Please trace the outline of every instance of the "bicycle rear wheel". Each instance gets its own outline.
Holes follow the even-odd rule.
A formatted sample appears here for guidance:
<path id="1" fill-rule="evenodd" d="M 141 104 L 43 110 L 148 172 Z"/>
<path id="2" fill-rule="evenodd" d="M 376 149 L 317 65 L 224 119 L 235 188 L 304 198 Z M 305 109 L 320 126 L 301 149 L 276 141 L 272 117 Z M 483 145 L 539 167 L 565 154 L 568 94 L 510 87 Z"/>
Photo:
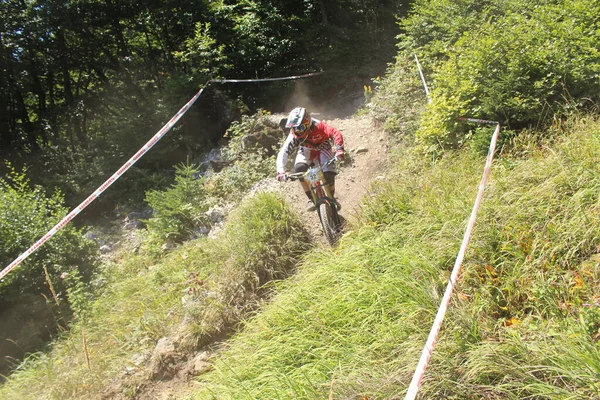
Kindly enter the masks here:
<path id="1" fill-rule="evenodd" d="M 337 212 L 336 208 L 329 203 L 329 201 L 325 201 L 320 204 L 318 210 L 321 223 L 326 237 L 330 245 L 335 245 L 339 239 L 340 233 L 340 221 Z"/>

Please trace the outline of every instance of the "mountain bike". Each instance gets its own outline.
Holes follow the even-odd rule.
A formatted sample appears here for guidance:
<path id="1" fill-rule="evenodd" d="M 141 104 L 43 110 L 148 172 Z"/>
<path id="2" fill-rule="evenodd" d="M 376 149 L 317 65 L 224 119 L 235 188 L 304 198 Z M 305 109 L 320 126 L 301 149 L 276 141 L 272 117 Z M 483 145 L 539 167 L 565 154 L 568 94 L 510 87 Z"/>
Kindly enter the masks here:
<path id="1" fill-rule="evenodd" d="M 337 210 L 337 202 L 331 193 L 330 187 L 325 183 L 326 181 L 323 171 L 323 167 L 331 164 L 337 160 L 334 157 L 321 166 L 318 160 L 305 172 L 300 172 L 287 175 L 288 180 L 298 180 L 302 179 L 309 183 L 311 192 L 315 206 L 327 240 L 331 246 L 336 244 L 341 234 L 342 223 Z"/>

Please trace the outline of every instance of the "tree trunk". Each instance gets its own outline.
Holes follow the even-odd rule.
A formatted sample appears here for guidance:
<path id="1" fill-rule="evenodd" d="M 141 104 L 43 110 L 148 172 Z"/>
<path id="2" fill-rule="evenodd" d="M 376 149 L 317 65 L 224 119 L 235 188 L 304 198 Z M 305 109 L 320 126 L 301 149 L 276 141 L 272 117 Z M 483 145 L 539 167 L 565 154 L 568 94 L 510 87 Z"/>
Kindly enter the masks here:
<path id="1" fill-rule="evenodd" d="M 34 127 L 29 117 L 29 114 L 25 104 L 23 96 L 20 90 L 16 89 L 14 92 L 14 96 L 17 116 L 21 121 L 23 130 L 26 136 L 28 145 L 31 150 L 34 151 L 40 150 L 37 140 Z"/>
<path id="2" fill-rule="evenodd" d="M 319 2 L 321 14 L 321 21 L 324 25 L 328 25 L 328 16 L 324 1 L 325 0 L 320 0 Z"/>
<path id="3" fill-rule="evenodd" d="M 110 56 L 111 60 L 115 66 L 115 69 L 119 74 L 129 89 L 141 100 L 145 101 L 145 97 L 142 91 L 135 83 L 126 65 L 128 60 L 132 57 L 123 34 L 123 28 L 120 22 L 120 14 L 118 9 L 113 5 L 112 0 L 105 0 L 107 7 L 107 14 L 111 24 L 113 34 L 117 44 L 118 54 L 117 58 L 108 51 L 105 53 Z"/>
<path id="4" fill-rule="evenodd" d="M 4 150 L 8 150 L 8 148 L 14 140 L 14 133 L 11 129 L 10 125 L 10 87 L 11 85 L 9 81 L 9 61 L 8 50 L 5 46 L 2 40 L 2 36 L 0 36 L 0 151 Z"/>
<path id="5" fill-rule="evenodd" d="M 33 90 L 37 96 L 38 102 L 38 116 L 39 116 L 36 129 L 38 133 L 39 137 L 45 147 L 48 141 L 45 129 L 44 124 L 47 118 L 46 94 L 40 79 L 37 73 L 32 77 L 33 86 Z"/>

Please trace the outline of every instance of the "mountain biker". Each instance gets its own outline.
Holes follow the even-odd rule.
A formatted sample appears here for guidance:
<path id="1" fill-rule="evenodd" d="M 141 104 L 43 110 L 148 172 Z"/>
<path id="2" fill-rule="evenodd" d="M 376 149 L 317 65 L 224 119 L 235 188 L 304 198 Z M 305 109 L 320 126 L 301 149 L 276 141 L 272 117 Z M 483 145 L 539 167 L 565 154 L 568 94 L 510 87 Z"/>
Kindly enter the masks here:
<path id="1" fill-rule="evenodd" d="M 324 176 L 333 196 L 335 191 L 335 182 L 336 168 L 335 163 L 324 165 L 333 157 L 332 140 L 335 145 L 335 159 L 344 160 L 344 140 L 340 131 L 333 127 L 311 117 L 309 112 L 304 107 L 296 107 L 290 112 L 284 128 L 289 129 L 289 133 L 278 154 L 276 162 L 278 180 L 283 182 L 287 179 L 285 171 L 285 167 L 288 157 L 294 150 L 298 149 L 295 161 L 295 172 L 306 172 L 317 158 L 323 166 Z M 309 184 L 303 180 L 299 181 L 308 198 L 307 212 L 316 210 L 311 193 Z M 336 201 L 338 210 L 341 206 Z"/>

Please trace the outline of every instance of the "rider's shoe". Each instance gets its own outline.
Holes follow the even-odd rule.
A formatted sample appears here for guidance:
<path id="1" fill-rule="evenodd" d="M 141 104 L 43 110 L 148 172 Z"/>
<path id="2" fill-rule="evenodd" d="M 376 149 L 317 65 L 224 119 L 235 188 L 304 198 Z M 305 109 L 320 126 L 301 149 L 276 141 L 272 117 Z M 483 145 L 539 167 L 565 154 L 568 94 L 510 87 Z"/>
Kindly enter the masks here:
<path id="1" fill-rule="evenodd" d="M 306 211 L 308 212 L 312 212 L 316 210 L 316 207 L 313 201 L 309 199 L 307 202 L 307 206 Z"/>

